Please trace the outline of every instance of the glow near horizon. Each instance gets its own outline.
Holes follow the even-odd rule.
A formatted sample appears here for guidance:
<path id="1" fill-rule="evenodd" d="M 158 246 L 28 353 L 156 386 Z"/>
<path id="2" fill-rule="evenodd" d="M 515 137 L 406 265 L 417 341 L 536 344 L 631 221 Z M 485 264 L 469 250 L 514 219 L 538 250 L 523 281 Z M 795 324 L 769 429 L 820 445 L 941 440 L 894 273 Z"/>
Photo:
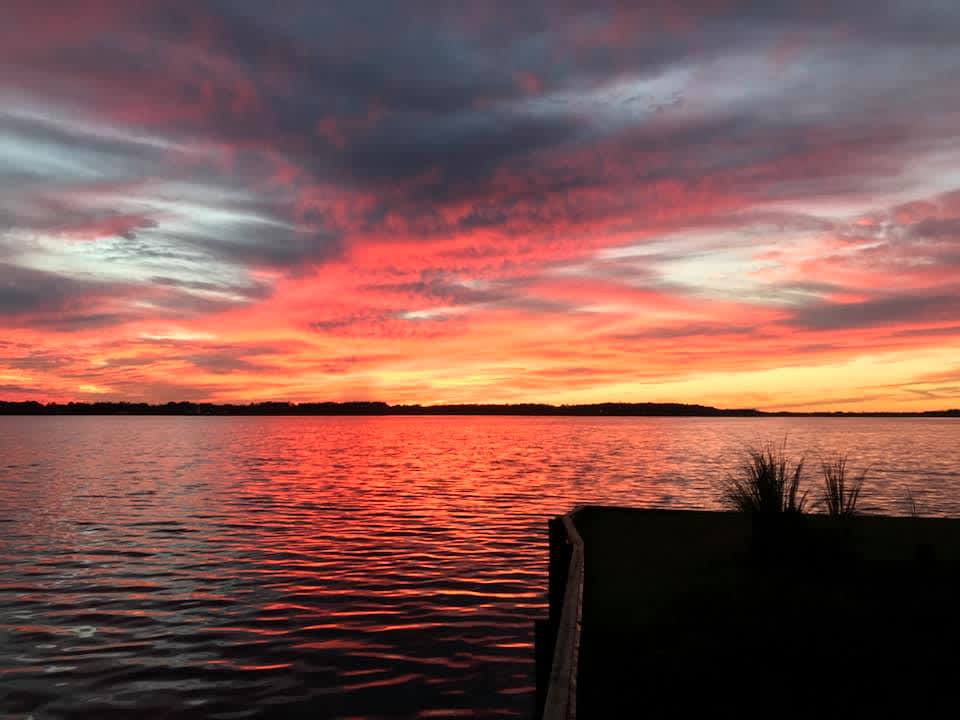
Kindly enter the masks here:
<path id="1" fill-rule="evenodd" d="M 877 19 L 859 2 L 812 18 L 798 8 L 757 12 L 736 3 L 723 12 L 693 2 L 673 9 L 639 10 L 611 2 L 557 16 L 546 3 L 520 3 L 534 25 L 500 26 L 495 12 L 473 23 L 424 1 L 410 39 L 394 33 L 390 7 L 362 2 L 383 15 L 373 24 L 345 9 L 324 18 L 294 4 L 283 19 L 234 14 L 228 4 L 172 4 L 181 30 L 172 35 L 160 11 L 111 1 L 77 6 L 77 18 L 62 18 L 49 3 L 13 3 L 25 39 L 0 30 L 0 398 L 248 401 L 381 399 L 390 402 L 525 402 L 672 401 L 770 409 L 938 409 L 960 403 L 960 94 L 948 90 L 960 67 L 943 34 L 960 28 L 960 11 L 906 4 Z M 341 34 L 378 49 L 362 57 L 335 42 Z M 65 62 L 69 52 L 83 53 L 84 63 Z M 910 8 L 909 29 L 896 19 Z"/>

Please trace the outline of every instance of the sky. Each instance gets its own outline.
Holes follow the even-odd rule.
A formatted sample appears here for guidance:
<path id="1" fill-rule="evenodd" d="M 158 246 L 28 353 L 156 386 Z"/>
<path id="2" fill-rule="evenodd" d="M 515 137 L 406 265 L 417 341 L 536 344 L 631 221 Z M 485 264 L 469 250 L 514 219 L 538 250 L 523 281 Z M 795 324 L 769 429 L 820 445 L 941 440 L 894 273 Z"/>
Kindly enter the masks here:
<path id="1" fill-rule="evenodd" d="M 0 35 L 0 398 L 11 400 L 249 401 L 380 400 L 394 403 L 671 401 L 784 410 L 921 410 L 960 407 L 960 4 L 954 0 L 740 1 L 493 0 L 488 2 L 248 0 L 5 0 Z"/>

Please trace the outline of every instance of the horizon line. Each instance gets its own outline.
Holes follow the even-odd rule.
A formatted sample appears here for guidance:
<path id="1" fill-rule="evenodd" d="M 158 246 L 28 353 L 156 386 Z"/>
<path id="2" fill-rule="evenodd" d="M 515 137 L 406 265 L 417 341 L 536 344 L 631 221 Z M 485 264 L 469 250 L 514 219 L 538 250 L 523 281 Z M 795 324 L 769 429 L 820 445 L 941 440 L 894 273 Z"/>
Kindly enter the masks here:
<path id="1" fill-rule="evenodd" d="M 141 401 L 68 401 L 8 400 L 0 399 L 0 415 L 113 415 L 122 414 L 161 415 L 426 415 L 447 414 L 451 415 L 608 416 L 737 416 L 741 417 L 786 416 L 960 417 L 960 408 L 906 411 L 888 410 L 764 410 L 753 408 L 724 408 L 697 403 L 665 402 L 609 402 L 559 404 L 536 402 L 508 403 L 408 403 L 394 404 L 383 401 L 360 400 L 346 401 L 309 401 L 299 402 L 278 400 L 243 402 L 239 403 L 183 400 L 152 403 Z"/>

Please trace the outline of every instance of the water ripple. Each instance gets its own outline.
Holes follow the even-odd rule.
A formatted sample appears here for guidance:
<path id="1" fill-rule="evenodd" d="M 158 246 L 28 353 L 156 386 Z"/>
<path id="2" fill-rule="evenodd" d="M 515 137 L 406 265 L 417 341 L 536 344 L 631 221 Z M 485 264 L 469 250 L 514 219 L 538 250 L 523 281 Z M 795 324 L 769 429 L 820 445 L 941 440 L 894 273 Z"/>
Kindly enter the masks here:
<path id="1" fill-rule="evenodd" d="M 813 461 L 832 450 L 850 450 L 852 465 L 873 468 L 863 500 L 866 510 L 902 513 L 907 489 L 927 515 L 959 513 L 960 423 L 949 420 L 839 419 L 453 418 L 41 418 L 0 418 L 0 694 L 0 714 L 46 718 L 127 716 L 204 718 L 311 717 L 528 717 L 533 703 L 532 620 L 545 614 L 546 553 L 545 518 L 581 502 L 715 508 L 717 483 L 748 443 L 790 435 L 790 445 Z"/>

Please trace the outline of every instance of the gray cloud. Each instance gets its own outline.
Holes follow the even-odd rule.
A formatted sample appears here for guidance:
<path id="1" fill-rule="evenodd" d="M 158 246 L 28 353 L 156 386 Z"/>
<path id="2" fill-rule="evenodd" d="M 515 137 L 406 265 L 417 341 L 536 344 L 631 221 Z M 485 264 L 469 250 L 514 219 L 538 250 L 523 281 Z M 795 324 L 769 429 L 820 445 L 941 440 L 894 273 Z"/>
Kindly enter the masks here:
<path id="1" fill-rule="evenodd" d="M 960 218 L 929 218 L 912 225 L 910 229 L 911 234 L 916 237 L 927 238 L 936 240 L 949 239 L 956 240 L 959 252 L 960 250 Z"/>
<path id="2" fill-rule="evenodd" d="M 915 159 L 956 145 L 956 128 L 943 120 L 960 111 L 960 96 L 943 91 L 960 67 L 954 45 L 960 24 L 960 5 L 930 0 L 888 2 L 881 13 L 869 0 L 850 0 L 819 12 L 805 3 L 753 0 L 721 8 L 712 2 L 659 3 L 499 1 L 474 8 L 433 1 L 265 4 L 246 0 L 198 3 L 176 0 L 159 8 L 111 3 L 110 43 L 98 41 L 103 23 L 84 26 L 81 6 L 70 35 L 30 38 L 8 25 L 0 33 L 5 53 L 0 88 L 49 114 L 0 113 L 0 266 L 0 314 L 47 313 L 34 322 L 65 328 L 97 327 L 131 319 L 124 307 L 101 307 L 94 298 L 121 299 L 128 286 L 32 271 L 15 264 L 32 237 L 98 229 L 109 238 L 75 253 L 132 272 L 160 316 L 211 312 L 268 297 L 270 288 L 248 279 L 264 267 L 298 274 L 347 255 L 352 243 L 371 235 L 428 241 L 481 230 L 522 237 L 533 250 L 559 236 L 587 245 L 593 224 L 615 220 L 620 231 L 727 228 L 767 222 L 775 232 L 834 230 L 831 220 L 766 208 L 767 204 L 867 195 Z M 794 325 L 815 329 L 865 326 L 940 315 L 957 307 L 945 289 L 927 296 L 883 297 L 852 305 L 811 304 L 796 311 Z M 573 305 L 538 301 L 515 284 L 473 289 L 431 278 L 381 289 L 462 305 L 487 304 L 567 312 Z M 941 268 L 956 266 L 957 219 L 923 219 L 909 230 L 913 241 L 931 241 L 922 255 Z M 340 331 L 354 320 L 392 324 L 397 314 L 374 311 L 316 320 L 317 331 Z M 44 1 L 11 0 L 24 28 L 52 12 Z M 448 251 L 450 263 L 508 251 L 471 244 Z M 894 253 L 905 241 L 896 237 L 862 257 Z M 598 275 L 642 272 L 597 266 Z M 798 290 L 826 291 L 830 285 L 808 284 Z M 314 183 L 324 189 L 304 202 Z"/>
<path id="3" fill-rule="evenodd" d="M 916 294 L 882 297 L 861 302 L 841 304 L 837 303 L 820 303 L 808 306 L 794 312 L 790 322 L 796 326 L 812 330 L 836 330 L 875 327 L 905 322 L 950 322 L 960 316 L 960 293 L 954 294 L 920 295 Z"/>
<path id="4" fill-rule="evenodd" d="M 10 264 L 0 264 L 0 315 L 15 315 L 40 311 L 62 311 L 69 301 L 107 294 L 116 288 L 44 271 L 30 269 Z"/>

